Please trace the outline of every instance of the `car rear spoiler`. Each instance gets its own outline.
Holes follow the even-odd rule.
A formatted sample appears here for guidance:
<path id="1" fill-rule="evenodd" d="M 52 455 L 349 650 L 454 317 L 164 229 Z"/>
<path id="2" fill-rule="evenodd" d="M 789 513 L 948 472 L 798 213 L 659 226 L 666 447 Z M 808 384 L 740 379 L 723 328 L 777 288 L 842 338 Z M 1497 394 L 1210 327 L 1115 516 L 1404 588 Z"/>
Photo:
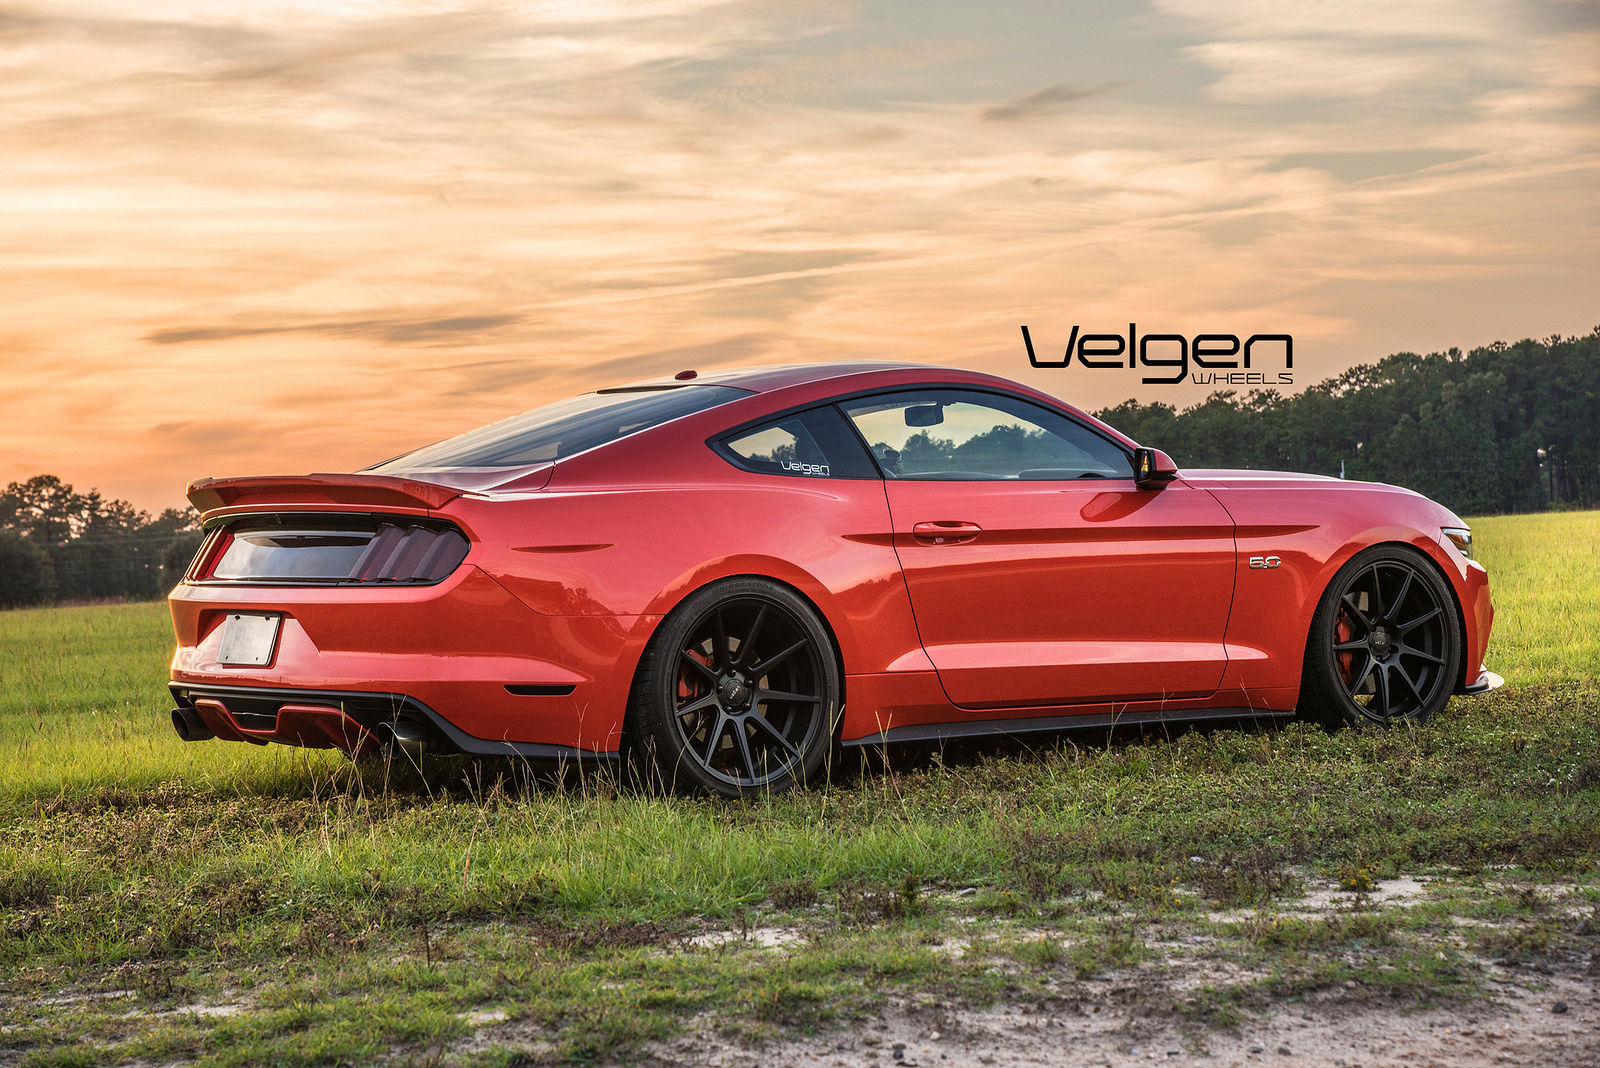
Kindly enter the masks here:
<path id="1" fill-rule="evenodd" d="M 311 474 L 300 476 L 263 476 L 228 478 L 204 478 L 191 482 L 186 489 L 188 498 L 199 511 L 208 514 L 218 509 L 263 504 L 321 505 L 325 504 L 434 509 L 463 494 L 462 489 L 393 476 L 358 474 Z"/>

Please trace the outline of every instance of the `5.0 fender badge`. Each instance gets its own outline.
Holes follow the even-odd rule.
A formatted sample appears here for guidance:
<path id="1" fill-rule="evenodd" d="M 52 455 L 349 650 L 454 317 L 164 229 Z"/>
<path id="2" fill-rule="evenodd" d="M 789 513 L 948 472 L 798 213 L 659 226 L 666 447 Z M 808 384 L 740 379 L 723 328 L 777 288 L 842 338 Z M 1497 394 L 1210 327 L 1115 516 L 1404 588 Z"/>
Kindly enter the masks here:
<path id="1" fill-rule="evenodd" d="M 1274 569 L 1279 567 L 1281 563 L 1281 558 L 1275 555 L 1268 556 L 1253 556 L 1249 558 L 1249 567 L 1253 569 Z"/>

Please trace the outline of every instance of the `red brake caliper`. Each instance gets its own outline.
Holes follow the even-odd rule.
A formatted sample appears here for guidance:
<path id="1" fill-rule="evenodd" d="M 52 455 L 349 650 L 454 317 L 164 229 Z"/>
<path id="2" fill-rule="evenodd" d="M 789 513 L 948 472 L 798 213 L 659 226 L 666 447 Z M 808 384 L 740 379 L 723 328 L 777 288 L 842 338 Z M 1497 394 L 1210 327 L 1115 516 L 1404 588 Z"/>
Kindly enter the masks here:
<path id="1" fill-rule="evenodd" d="M 1343 643 L 1350 640 L 1353 634 L 1353 629 L 1345 612 L 1341 611 L 1336 620 L 1334 631 L 1336 642 Z M 1341 676 L 1346 684 L 1350 684 L 1354 662 L 1354 653 L 1350 651 L 1345 651 L 1335 654 Z"/>
<path id="2" fill-rule="evenodd" d="M 678 697 L 684 699 L 703 696 L 702 683 L 698 678 L 692 680 L 688 671 L 680 671 L 678 687 Z M 713 667 L 712 658 L 697 649 L 689 649 L 686 653 L 709 668 Z"/>

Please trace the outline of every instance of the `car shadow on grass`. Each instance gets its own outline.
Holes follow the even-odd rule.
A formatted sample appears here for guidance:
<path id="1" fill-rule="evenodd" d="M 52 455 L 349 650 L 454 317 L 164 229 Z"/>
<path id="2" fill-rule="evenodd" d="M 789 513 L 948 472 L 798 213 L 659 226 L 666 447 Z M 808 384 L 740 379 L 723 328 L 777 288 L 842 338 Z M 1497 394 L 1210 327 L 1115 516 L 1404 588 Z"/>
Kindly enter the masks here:
<path id="1" fill-rule="evenodd" d="M 1276 733 L 1298 720 L 1287 717 L 1239 717 L 1187 722 L 1130 724 L 877 745 L 836 746 L 826 769 L 808 784 L 806 789 L 851 788 L 904 776 L 1010 761 L 1029 763 L 1157 743 L 1173 743 L 1190 736 L 1205 738 L 1224 732 Z M 621 759 L 536 764 L 516 757 L 443 756 L 399 756 L 392 760 L 356 763 L 351 783 L 355 790 L 478 801 L 497 796 L 527 796 L 552 793 L 609 796 L 653 796 L 687 792 L 664 786 L 657 775 L 641 771 L 625 750 Z"/>

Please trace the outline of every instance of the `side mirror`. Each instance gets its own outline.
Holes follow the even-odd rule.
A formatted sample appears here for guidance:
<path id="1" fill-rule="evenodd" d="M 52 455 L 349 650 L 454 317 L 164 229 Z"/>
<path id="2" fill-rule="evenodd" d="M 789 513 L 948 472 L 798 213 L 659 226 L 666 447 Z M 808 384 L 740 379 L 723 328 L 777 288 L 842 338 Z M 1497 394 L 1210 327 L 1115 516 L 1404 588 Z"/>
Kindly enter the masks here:
<path id="1" fill-rule="evenodd" d="M 920 428 L 940 425 L 944 421 L 943 406 L 939 404 L 928 404 L 909 407 L 904 410 L 904 419 L 906 426 Z"/>
<path id="2" fill-rule="evenodd" d="M 1166 453 L 1155 449 L 1140 447 L 1135 450 L 1133 458 L 1134 479 L 1136 486 L 1142 489 L 1157 489 L 1176 478 L 1178 473 L 1175 463 Z"/>

